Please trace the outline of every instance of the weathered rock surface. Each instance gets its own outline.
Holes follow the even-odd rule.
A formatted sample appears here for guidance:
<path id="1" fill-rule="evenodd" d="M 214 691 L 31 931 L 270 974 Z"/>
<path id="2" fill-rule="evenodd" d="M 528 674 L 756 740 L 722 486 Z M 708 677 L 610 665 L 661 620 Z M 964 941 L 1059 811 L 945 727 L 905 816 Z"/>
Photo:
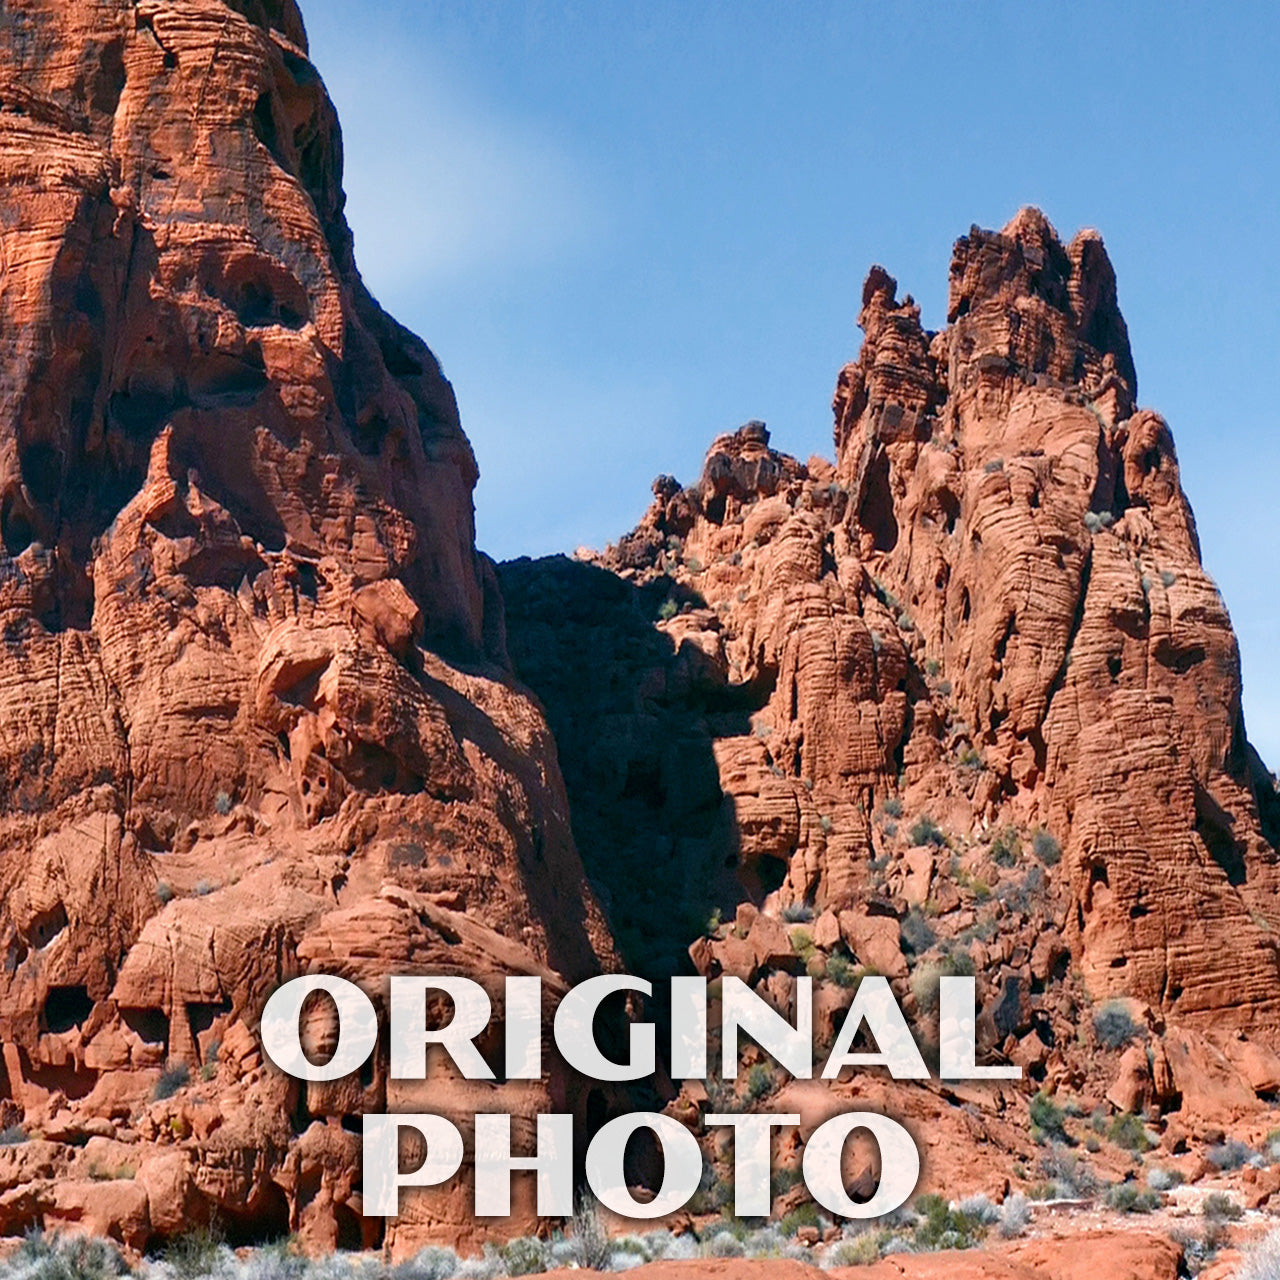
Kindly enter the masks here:
<path id="1" fill-rule="evenodd" d="M 379 999 L 389 972 L 543 973 L 549 993 L 596 970 L 610 944 L 575 854 L 553 745 L 539 708 L 510 678 L 493 567 L 474 551 L 472 491 L 478 473 L 450 389 L 429 349 L 379 309 L 360 282 L 342 209 L 340 133 L 292 1 L 15 0 L 0 28 L 0 824 L 0 1100 L 33 1141 L 0 1151 L 0 1235 L 76 1223 L 138 1246 L 217 1215 L 233 1240 L 298 1229 L 315 1243 L 366 1244 L 381 1224 L 360 1218 L 357 1138 L 342 1120 L 387 1103 L 385 1061 L 360 1081 L 299 1092 L 262 1063 L 253 1035 L 262 1001 L 282 978 L 314 966 L 359 980 Z M 471 1234 L 465 1197 L 420 1197 L 395 1229 L 398 1245 Z M 532 1112 L 577 1104 L 573 1084 L 554 1079 L 511 1105 Z M 432 1081 L 434 1104 L 470 1116 L 476 1100 L 448 1081 Z M 152 1100 L 166 1063 L 181 1063 L 193 1082 L 166 1101 Z M 114 1141 L 106 1177 L 87 1172 L 93 1142 Z"/>

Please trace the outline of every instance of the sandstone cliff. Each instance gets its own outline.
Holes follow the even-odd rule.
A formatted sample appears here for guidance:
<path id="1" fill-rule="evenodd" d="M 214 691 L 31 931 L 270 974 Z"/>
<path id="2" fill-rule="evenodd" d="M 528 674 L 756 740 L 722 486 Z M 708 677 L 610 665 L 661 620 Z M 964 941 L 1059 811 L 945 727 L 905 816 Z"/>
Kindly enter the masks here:
<path id="1" fill-rule="evenodd" d="M 0 1150 L 0 1235 L 80 1220 L 139 1245 L 217 1215 L 234 1239 L 302 1228 L 317 1243 L 359 1243 L 382 1225 L 360 1219 L 356 1114 L 386 1108 L 385 1065 L 341 1087 L 298 1090 L 259 1062 L 251 1032 L 265 996 L 287 974 L 318 966 L 381 988 L 391 971 L 542 972 L 550 992 L 595 970 L 610 946 L 574 849 L 553 745 L 538 707 L 509 676 L 493 567 L 475 552 L 471 493 L 478 473 L 450 389 L 429 349 L 379 309 L 360 281 L 343 212 L 341 136 L 292 1 L 17 0 L 5 7 L 0 53 L 0 760 L 0 1119 L 39 1139 Z M 571 1085 L 555 1078 L 515 1104 L 518 1112 L 576 1105 Z M 466 1232 L 463 1199 L 421 1208 L 436 1235 Z M 455 1094 L 444 1104 L 471 1115 L 477 1100 Z M 100 1187 L 91 1171 L 135 1174 Z M 166 1101 L 183 1073 L 198 1087 Z"/>
<path id="2" fill-rule="evenodd" d="M 1021 1064 L 1031 1084 L 1063 1097 L 1159 1116 L 1169 1149 L 1234 1124 L 1267 1131 L 1266 1104 L 1277 1085 L 1277 809 L 1273 782 L 1244 736 L 1237 646 L 1224 603 L 1204 570 L 1167 423 L 1136 403 L 1136 378 L 1110 261 L 1096 232 L 1062 243 L 1041 213 L 1026 209 L 999 233 L 974 229 L 954 246 L 947 328 L 932 334 L 883 268 L 873 268 L 861 293 L 862 353 L 840 373 L 834 400 L 836 461 L 799 461 L 773 449 L 762 422 L 716 439 L 694 486 L 661 477 L 641 525 L 600 556 L 502 565 L 512 659 L 548 707 L 570 791 L 578 843 L 626 957 L 641 970 L 667 973 L 685 948 L 699 972 L 737 974 L 788 1008 L 793 973 L 814 974 L 832 1022 L 861 971 L 888 974 L 910 1010 L 927 1023 L 940 973 L 977 973 L 984 1007 L 978 1029 L 988 1060 Z M 1003 1167 L 1036 1159 L 1023 1098 L 1005 1088 L 981 1089 L 981 1124 L 915 1089 L 892 1091 L 861 1081 L 836 1091 L 909 1117 L 929 1150 L 925 1181 L 955 1190 Z M 1117 1044 L 1102 1013 L 1130 1030 Z M 800 1104 L 786 1086 L 771 1105 Z"/>

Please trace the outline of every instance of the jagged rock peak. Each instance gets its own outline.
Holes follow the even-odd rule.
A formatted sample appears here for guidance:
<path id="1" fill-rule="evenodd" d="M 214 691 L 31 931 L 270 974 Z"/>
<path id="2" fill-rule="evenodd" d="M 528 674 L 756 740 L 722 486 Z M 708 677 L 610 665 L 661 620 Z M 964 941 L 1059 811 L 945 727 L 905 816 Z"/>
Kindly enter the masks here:
<path id="1" fill-rule="evenodd" d="M 837 458 L 845 475 L 856 472 L 866 437 L 859 435 L 852 449 L 853 426 L 860 421 L 881 441 L 954 433 L 967 409 L 987 418 L 1005 415 L 1017 387 L 1027 385 L 1050 389 L 1063 399 L 1090 405 L 1112 425 L 1132 414 L 1138 386 L 1126 326 L 1118 306 L 1115 274 L 1098 232 L 1081 230 L 1065 247 L 1044 214 L 1028 206 L 998 232 L 975 228 L 955 242 L 950 270 L 947 328 L 936 334 L 922 328 L 920 310 L 910 295 L 898 302 L 896 280 L 879 264 L 866 276 L 858 321 L 866 336 L 860 354 L 840 375 L 833 404 Z"/>
<path id="2" fill-rule="evenodd" d="M 1016 306 L 1024 299 L 1038 299 L 1071 320 L 1075 338 L 1101 356 L 1110 356 L 1136 398 L 1137 382 L 1125 324 L 1118 306 L 1115 274 L 1100 234 L 1091 228 L 1079 231 L 1065 247 L 1042 211 L 1026 206 L 999 233 L 974 227 L 955 243 L 950 273 L 948 324 L 987 305 Z"/>

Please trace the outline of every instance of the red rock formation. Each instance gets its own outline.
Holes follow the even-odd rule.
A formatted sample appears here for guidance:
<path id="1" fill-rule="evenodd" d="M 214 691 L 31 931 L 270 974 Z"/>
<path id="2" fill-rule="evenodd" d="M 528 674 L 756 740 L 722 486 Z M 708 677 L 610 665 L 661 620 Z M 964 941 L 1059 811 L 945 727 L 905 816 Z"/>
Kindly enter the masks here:
<path id="1" fill-rule="evenodd" d="M 1179 1021 L 1229 1016 L 1234 1026 L 1264 1025 L 1276 1012 L 1276 854 L 1269 820 L 1272 786 L 1244 737 L 1237 647 L 1223 602 L 1204 571 L 1168 428 L 1154 412 L 1134 409 L 1135 379 L 1112 270 L 1098 235 L 1085 231 L 1064 247 L 1040 213 L 1026 209 L 999 234 L 975 230 L 957 243 L 951 270 L 949 327 L 931 335 L 883 268 L 872 269 L 862 295 L 863 352 L 841 373 L 835 398 L 837 463 L 800 463 L 770 450 L 760 423 L 716 441 L 692 490 L 663 480 L 644 523 L 603 560 L 638 585 L 670 582 L 680 615 L 660 623 L 680 649 L 694 644 L 727 690 L 761 690 L 750 736 L 713 734 L 721 784 L 734 801 L 739 851 L 748 865 L 769 854 L 786 863 L 785 900 L 839 913 L 864 901 L 876 856 L 902 857 L 904 877 L 924 876 L 911 900 L 927 899 L 938 860 L 877 829 L 871 813 L 885 797 L 902 795 L 910 810 L 932 807 L 958 852 L 988 844 L 994 827 L 1043 825 L 1059 838 L 1066 857 L 1047 875 L 1064 900 L 1057 924 L 1094 997 L 1134 996 Z"/>
<path id="2" fill-rule="evenodd" d="M 299 1227 L 316 1243 L 357 1243 L 379 1224 L 360 1224 L 356 1138 L 340 1120 L 386 1103 L 385 1066 L 346 1086 L 298 1091 L 263 1065 L 251 1033 L 264 998 L 283 976 L 316 965 L 380 989 L 389 971 L 544 972 L 550 989 L 592 972 L 610 945 L 575 855 L 553 745 L 538 707 L 509 677 L 493 569 L 474 549 L 471 495 L 477 471 L 450 389 L 429 349 L 379 309 L 358 277 L 342 207 L 340 134 L 292 1 L 19 0 L 7 6 L 0 48 L 0 292 L 0 785 L 0 1030 L 2 1118 L 40 1137 L 0 1157 L 0 1236 L 34 1225 L 87 1221 L 137 1246 L 218 1213 L 234 1237 Z M 421 1197 L 398 1226 L 401 1248 L 423 1235 L 467 1235 L 466 1198 Z M 87 1137 L 137 1177 L 117 1184 L 90 1181 Z M 186 1064 L 195 1083 L 167 1102 L 150 1096 L 167 1060 Z M 523 1099 L 529 1112 L 574 1104 L 573 1086 L 557 1079 Z M 432 1082 L 434 1102 L 470 1115 L 475 1101 Z"/>
<path id="3" fill-rule="evenodd" d="M 547 704 L 569 785 L 579 846 L 630 963 L 662 972 L 682 941 L 700 972 L 738 974 L 786 1008 L 792 973 L 816 975 L 829 1022 L 860 970 L 888 974 L 908 1009 L 927 1023 L 939 971 L 979 974 L 981 1051 L 1024 1067 L 1029 1085 L 1067 1094 L 1085 1107 L 1146 1108 L 1170 1146 L 1265 1124 L 1277 1000 L 1276 795 L 1242 727 L 1238 652 L 1224 604 L 1204 570 L 1168 427 L 1153 411 L 1136 409 L 1136 381 L 1111 267 L 1097 233 L 1082 232 L 1065 247 L 1040 213 L 1026 209 L 1000 233 L 972 230 L 954 249 L 947 329 L 931 334 L 883 268 L 873 268 L 862 293 L 863 352 L 840 375 L 834 400 L 836 460 L 801 463 L 773 450 L 760 422 L 715 440 L 695 486 L 662 477 L 642 524 L 592 563 L 518 562 L 500 567 L 514 663 Z M 913 1127 L 926 1150 L 925 1184 L 945 1191 L 997 1189 L 1028 1131 L 1016 1090 L 975 1093 L 982 1123 L 902 1089 L 872 1095 Z M 1093 1014 L 1110 999 L 1123 1035 L 1093 1029 Z M 692 920 L 669 910 L 669 887 L 698 908 Z M 642 866 L 656 867 L 650 899 L 635 887 Z M 865 1080 L 834 1092 L 866 1103 Z"/>

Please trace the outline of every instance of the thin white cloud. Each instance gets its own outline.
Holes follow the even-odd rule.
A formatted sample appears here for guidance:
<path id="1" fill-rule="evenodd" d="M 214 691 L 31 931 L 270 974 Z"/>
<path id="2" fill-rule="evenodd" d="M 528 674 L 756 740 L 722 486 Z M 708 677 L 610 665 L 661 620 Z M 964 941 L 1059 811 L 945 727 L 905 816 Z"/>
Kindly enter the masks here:
<path id="1" fill-rule="evenodd" d="M 314 52 L 343 122 L 348 217 L 355 234 L 358 265 L 375 291 L 402 296 L 408 289 L 525 266 L 539 266 L 580 250 L 594 236 L 600 221 L 588 183 L 571 154 L 529 120 L 506 117 L 434 67 L 424 65 L 417 49 L 411 56 L 365 43 L 348 32 L 340 49 L 322 38 Z"/>

